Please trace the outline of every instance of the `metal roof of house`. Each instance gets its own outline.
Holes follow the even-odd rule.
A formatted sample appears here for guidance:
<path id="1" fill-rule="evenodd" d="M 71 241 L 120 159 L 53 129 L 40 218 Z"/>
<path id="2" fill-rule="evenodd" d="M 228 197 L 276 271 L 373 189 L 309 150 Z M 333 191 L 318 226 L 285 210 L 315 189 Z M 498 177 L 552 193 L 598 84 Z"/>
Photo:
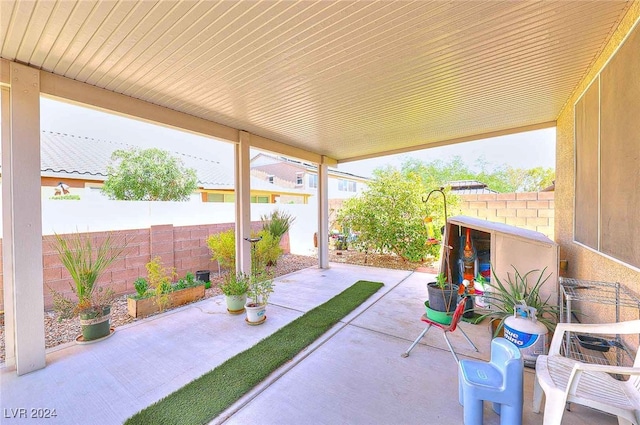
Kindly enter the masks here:
<path id="1" fill-rule="evenodd" d="M 260 158 L 266 158 L 271 160 L 274 162 L 281 162 L 291 164 L 307 171 L 317 173 L 317 165 L 312 164 L 291 158 L 263 153 L 259 153 L 251 158 L 252 166 L 254 161 Z M 363 181 L 370 181 L 370 178 L 339 170 L 332 167 L 328 167 L 328 171 L 329 175 L 337 176 L 338 177 L 351 178 Z"/>
<path id="2" fill-rule="evenodd" d="M 41 168 L 43 176 L 53 177 L 80 178 L 102 180 L 107 179 L 107 166 L 114 151 L 120 149 L 125 150 L 138 147 L 133 144 L 129 144 L 50 131 L 41 131 Z M 199 186 L 205 189 L 234 189 L 233 170 L 224 165 L 220 161 L 200 157 L 194 152 L 184 152 L 174 151 L 170 153 L 181 159 L 186 167 L 195 169 Z M 256 190 L 301 194 L 312 194 L 300 189 L 287 188 L 272 184 L 251 176 L 251 189 Z"/>
<path id="3" fill-rule="evenodd" d="M 448 182 L 452 192 L 459 195 L 474 194 L 486 194 L 497 193 L 497 192 L 489 188 L 487 184 L 474 180 L 460 180 L 456 181 L 452 181 Z"/>
<path id="4" fill-rule="evenodd" d="M 0 2 L 0 63 L 2 84 L 9 84 L 9 60 L 43 70 L 41 89 L 45 93 L 116 110 L 127 98 L 106 97 L 115 93 L 146 102 L 148 119 L 168 120 L 153 105 L 186 115 L 172 116 L 167 125 L 185 126 L 191 118 L 207 120 L 195 123 L 189 128 L 236 142 L 242 129 L 259 139 L 278 142 L 319 157 L 324 155 L 339 162 L 432 147 L 554 125 L 559 113 L 633 2 L 629 1 L 420 1 L 216 1 L 55 1 L 7 0 Z M 137 103 L 118 112 L 142 116 Z M 80 82 L 106 90 L 87 94 Z"/>

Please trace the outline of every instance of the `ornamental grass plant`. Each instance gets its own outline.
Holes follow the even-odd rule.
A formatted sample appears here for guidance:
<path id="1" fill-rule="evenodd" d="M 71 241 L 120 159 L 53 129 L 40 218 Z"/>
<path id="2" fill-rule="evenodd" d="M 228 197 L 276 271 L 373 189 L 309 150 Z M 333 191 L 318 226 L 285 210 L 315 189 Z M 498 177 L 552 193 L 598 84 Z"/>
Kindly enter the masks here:
<path id="1" fill-rule="evenodd" d="M 114 298 L 114 293 L 112 289 L 98 286 L 97 281 L 103 272 L 121 256 L 126 249 L 125 235 L 115 236 L 111 233 L 107 234 L 106 238 L 99 243 L 100 237 L 85 233 L 78 232 L 68 235 L 54 234 L 54 240 L 51 244 L 52 248 L 56 251 L 60 260 L 71 276 L 74 284 L 70 284 L 73 294 L 77 297 L 77 301 L 49 287 L 53 296 L 54 308 L 59 314 L 59 320 L 73 318 L 81 313 L 92 312 L 101 312 L 104 307 L 111 305 Z"/>

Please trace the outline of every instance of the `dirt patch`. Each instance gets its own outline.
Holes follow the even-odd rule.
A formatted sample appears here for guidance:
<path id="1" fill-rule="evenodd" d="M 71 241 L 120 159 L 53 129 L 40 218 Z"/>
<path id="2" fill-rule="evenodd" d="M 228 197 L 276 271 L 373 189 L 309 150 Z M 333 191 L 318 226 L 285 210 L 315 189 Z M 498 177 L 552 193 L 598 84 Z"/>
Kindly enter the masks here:
<path id="1" fill-rule="evenodd" d="M 433 267 L 432 262 L 410 262 L 396 255 L 386 254 L 369 254 L 353 250 L 329 250 L 331 262 L 343 263 L 383 268 L 403 270 L 429 269 Z"/>

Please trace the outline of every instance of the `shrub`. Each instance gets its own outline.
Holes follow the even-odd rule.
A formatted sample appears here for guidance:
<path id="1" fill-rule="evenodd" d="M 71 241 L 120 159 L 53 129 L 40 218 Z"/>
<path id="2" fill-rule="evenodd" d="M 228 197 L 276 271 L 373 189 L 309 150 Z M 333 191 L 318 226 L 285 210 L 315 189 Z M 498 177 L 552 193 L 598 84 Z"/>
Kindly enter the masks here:
<path id="1" fill-rule="evenodd" d="M 263 238 L 258 242 L 256 243 L 255 260 L 256 262 L 255 267 L 260 270 L 266 266 L 276 265 L 278 259 L 282 254 L 282 250 L 279 245 L 280 239 L 276 237 L 268 231 L 262 229 L 257 236 Z"/>
<path id="2" fill-rule="evenodd" d="M 290 214 L 290 213 L 276 209 L 269 215 L 261 215 L 261 221 L 263 221 L 263 230 L 267 231 L 280 242 L 281 237 L 289 231 L 291 224 L 297 219 Z"/>
<path id="3" fill-rule="evenodd" d="M 235 231 L 233 229 L 207 237 L 207 244 L 212 252 L 212 260 L 218 262 L 220 266 L 226 269 L 231 270 L 235 269 Z M 252 237 L 262 237 L 262 240 L 256 243 L 256 267 L 263 268 L 266 266 L 275 264 L 277 260 L 282 254 L 282 250 L 279 245 L 279 238 L 274 237 L 268 230 L 262 230 L 256 234 L 252 234 Z"/>
<path id="4" fill-rule="evenodd" d="M 212 261 L 217 261 L 222 268 L 229 269 L 235 268 L 235 231 L 232 229 L 227 231 L 212 235 L 207 238 L 207 244 L 212 253 Z"/>
<path id="5" fill-rule="evenodd" d="M 171 283 L 173 278 L 176 274 L 174 268 L 167 268 L 163 266 L 160 257 L 155 257 L 145 265 L 148 273 L 148 280 L 152 289 L 154 290 L 156 303 L 162 312 L 166 308 L 169 302 L 169 298 L 168 294 L 172 291 L 172 287 Z"/>

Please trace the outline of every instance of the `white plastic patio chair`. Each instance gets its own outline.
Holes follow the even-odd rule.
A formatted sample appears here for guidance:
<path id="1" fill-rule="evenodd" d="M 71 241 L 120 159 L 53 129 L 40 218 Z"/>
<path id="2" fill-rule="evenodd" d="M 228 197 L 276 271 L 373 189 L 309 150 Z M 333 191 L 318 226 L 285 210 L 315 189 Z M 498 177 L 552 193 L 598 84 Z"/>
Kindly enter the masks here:
<path id="1" fill-rule="evenodd" d="M 581 324 L 567 323 L 557 324 L 548 355 L 540 355 L 536 362 L 536 376 L 533 401 L 533 411 L 539 414 L 543 391 L 546 397 L 543 425 L 560 425 L 567 403 L 581 404 L 617 416 L 620 425 L 640 424 L 640 350 L 637 351 L 633 367 L 624 367 L 585 363 L 560 355 L 560 349 L 565 339 L 564 332 L 577 332 L 581 334 L 640 334 L 640 320 L 603 324 Z M 621 381 L 613 378 L 609 373 L 630 376 L 629 381 Z"/>

